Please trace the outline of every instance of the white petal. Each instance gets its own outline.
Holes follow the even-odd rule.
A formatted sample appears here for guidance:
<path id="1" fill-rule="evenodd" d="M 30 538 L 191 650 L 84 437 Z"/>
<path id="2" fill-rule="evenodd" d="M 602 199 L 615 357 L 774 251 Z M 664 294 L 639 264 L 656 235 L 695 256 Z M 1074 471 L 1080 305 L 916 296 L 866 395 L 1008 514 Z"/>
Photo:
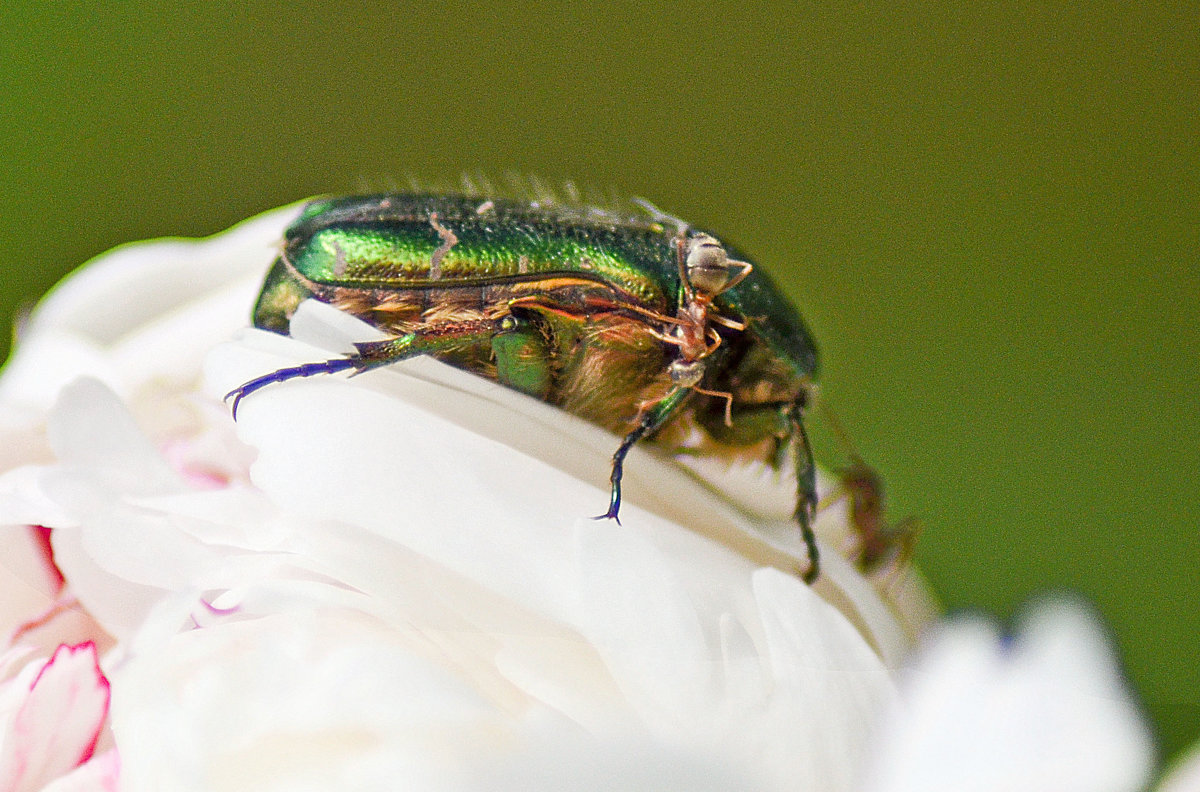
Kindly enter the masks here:
<path id="1" fill-rule="evenodd" d="M 867 748 L 866 735 L 894 696 L 891 678 L 858 631 L 800 581 L 771 570 L 761 570 L 755 574 L 755 587 L 768 618 L 769 654 L 777 685 L 770 699 L 772 722 L 765 725 L 770 733 L 760 734 L 767 767 L 786 769 L 776 780 L 782 788 L 805 788 L 829 790 L 852 789 Z M 793 723 L 799 717 L 803 726 Z"/>
<path id="2" fill-rule="evenodd" d="M 666 745 L 651 746 L 642 741 L 627 738 L 581 738 L 569 733 L 547 731 L 526 742 L 523 751 L 505 756 L 485 755 L 471 758 L 464 768 L 454 773 L 443 787 L 450 790 L 488 790 L 492 792 L 526 792 L 530 790 L 575 790 L 579 792 L 625 792 L 629 790 L 687 790 L 691 792 L 751 792 L 776 788 L 762 778 L 754 764 L 735 765 L 714 754 L 698 755 Z"/>
<path id="3" fill-rule="evenodd" d="M 43 472 L 39 486 L 68 519 L 56 525 L 52 538 L 56 560 L 79 598 L 113 636 L 127 634 L 160 595 L 145 588 L 155 582 L 153 575 L 183 554 L 204 551 L 179 540 L 173 534 L 154 530 L 153 518 L 130 508 L 124 499 L 132 494 L 150 494 L 182 489 L 181 483 L 134 424 L 132 417 L 111 391 L 95 380 L 82 380 L 65 389 L 49 420 L 50 439 L 63 464 Z"/>
<path id="4" fill-rule="evenodd" d="M 821 780 L 827 789 L 848 788 L 853 758 L 872 714 L 890 696 L 891 684 L 878 656 L 847 621 L 789 573 L 755 585 L 755 562 L 736 551 L 755 546 L 754 524 L 690 476 L 648 454 L 632 453 L 628 468 L 631 482 L 621 525 L 578 518 L 605 506 L 611 436 L 531 399 L 513 409 L 496 404 L 509 391 L 427 360 L 353 378 L 323 377 L 272 385 L 242 402 L 238 433 L 259 452 L 252 480 L 284 510 L 305 516 L 312 567 L 378 600 L 407 603 L 397 618 L 430 636 L 448 619 L 457 636 L 506 636 L 512 623 L 524 624 L 521 641 L 484 639 L 485 654 L 472 657 L 472 645 L 441 646 L 450 662 L 466 664 L 486 697 L 522 696 L 599 729 L 627 720 L 663 744 L 690 745 L 696 756 L 721 756 L 737 767 L 769 754 L 762 776 L 784 788 L 800 779 Z M 287 364 L 238 358 L 230 348 L 226 373 L 209 368 L 218 393 L 260 371 Z M 495 604 L 482 610 L 446 606 L 462 599 L 460 579 L 491 594 Z M 288 339 L 262 338 L 263 348 L 287 351 Z M 667 516 L 700 526 L 707 536 L 673 524 Z M 547 647 L 571 660 L 560 665 L 544 653 Z M 781 558 L 764 542 L 754 554 Z M 427 559 L 414 574 L 412 551 Z M 363 574 L 376 568 L 391 581 Z M 301 352 L 309 360 L 320 359 L 320 351 Z M 802 564 L 783 555 L 790 570 Z M 431 605 L 427 589 L 440 593 Z"/>
<path id="5" fill-rule="evenodd" d="M 78 377 L 93 377 L 116 387 L 121 386 L 121 376 L 112 364 L 104 349 L 94 342 L 73 332 L 50 326 L 37 334 L 31 333 L 16 346 L 3 370 L 4 375 L 0 380 L 0 402 L 6 406 L 8 420 L 15 424 L 18 416 L 31 423 L 38 421 L 63 387 Z"/>
<path id="6" fill-rule="evenodd" d="M 263 273 L 276 254 L 283 230 L 300 209 L 295 205 L 265 213 L 207 239 L 163 239 L 124 245 L 87 263 L 53 289 L 37 309 L 26 330 L 30 335 L 51 327 L 72 331 L 105 347 L 206 294 L 222 291 L 253 269 Z M 118 304 L 123 310 L 111 310 Z"/>
<path id="7" fill-rule="evenodd" d="M 113 728 L 123 759 L 123 790 L 361 789 L 432 788 L 439 772 L 457 765 L 501 736 L 495 724 L 504 713 L 472 693 L 467 681 L 422 657 L 422 653 L 354 614 L 299 609 L 250 622 L 237 622 L 177 635 L 161 653 L 143 653 L 114 677 Z"/>
<path id="8" fill-rule="evenodd" d="M 180 483 L 150 442 L 140 431 L 127 409 L 110 389 L 95 380 L 81 379 L 65 389 L 55 407 L 48 425 L 48 433 L 52 447 L 68 476 L 82 470 L 101 480 L 97 482 L 110 491 L 152 493 L 180 489 Z"/>
<path id="9" fill-rule="evenodd" d="M 1001 640 L 993 627 L 979 620 L 964 619 L 939 629 L 925 648 L 904 689 L 905 708 L 895 714 L 881 735 L 879 754 L 866 789 L 872 792 L 933 792 L 967 789 L 1072 792 L 1133 792 L 1144 787 L 1154 757 L 1149 733 L 1122 683 L 1103 632 L 1090 615 L 1072 602 L 1048 603 L 1034 612 L 1011 644 Z"/>
<path id="10" fill-rule="evenodd" d="M 0 380 L 0 401 L 7 409 L 27 411 L 34 420 L 54 399 L 59 390 L 77 377 L 96 377 L 125 397 L 153 382 L 188 381 L 197 375 L 204 353 L 246 323 L 250 305 L 264 272 L 274 258 L 282 232 L 299 207 L 286 207 L 252 219 L 207 240 L 157 240 L 124 246 L 90 261 L 58 285 L 36 308 Z"/>

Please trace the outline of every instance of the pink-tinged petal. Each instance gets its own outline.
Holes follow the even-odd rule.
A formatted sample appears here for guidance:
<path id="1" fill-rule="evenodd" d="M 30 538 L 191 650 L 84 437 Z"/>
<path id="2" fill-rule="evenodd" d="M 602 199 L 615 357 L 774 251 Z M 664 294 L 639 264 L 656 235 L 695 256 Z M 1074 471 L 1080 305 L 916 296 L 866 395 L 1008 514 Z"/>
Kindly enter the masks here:
<path id="1" fill-rule="evenodd" d="M 50 539 L 52 529 L 41 524 L 29 527 L 41 559 L 44 570 L 48 578 L 54 583 L 55 593 L 60 592 L 65 581 L 64 577 L 54 561 L 52 545 Z"/>
<path id="2" fill-rule="evenodd" d="M 120 763 L 116 749 L 111 749 L 93 757 L 70 772 L 53 781 L 41 790 L 41 792 L 118 792 Z"/>
<path id="3" fill-rule="evenodd" d="M 5 639 L 24 622 L 35 618 L 53 604 L 58 592 L 61 578 L 51 572 L 53 565 L 47 565 L 43 546 L 37 533 L 24 526 L 0 527 L 0 640 Z"/>
<path id="4" fill-rule="evenodd" d="M 63 580 L 48 544 L 50 529 L 10 524 L 0 528 L 0 651 L 9 646 L 20 646 L 34 651 L 34 655 L 50 655 L 59 644 L 77 644 L 91 639 L 105 644 L 107 637 L 75 599 L 71 591 L 63 587 Z M 14 471 L 2 477 L 6 483 L 23 471 Z M 0 493 L 0 514 L 6 502 L 4 495 Z"/>
<path id="5" fill-rule="evenodd" d="M 59 644 L 77 644 L 91 640 L 107 646 L 108 637 L 79 603 L 72 592 L 63 586 L 63 580 L 49 543 L 52 530 L 41 527 L 11 525 L 0 527 L 0 649 L 10 646 L 19 646 L 32 650 L 37 654 L 51 654 Z M 24 471 L 13 471 L 3 477 L 0 489 Z M 4 506 L 13 503 L 0 492 L 0 515 Z"/>
<path id="6" fill-rule="evenodd" d="M 108 712 L 110 697 L 109 683 L 99 668 L 94 644 L 89 642 L 75 646 L 60 646 L 51 659 L 43 664 L 32 663 L 6 686 L 4 698 L 8 704 L 19 698 L 19 705 L 9 711 L 0 740 L 0 788 L 10 792 L 38 791 L 51 781 L 91 758 Z"/>
<path id="7" fill-rule="evenodd" d="M 20 468 L 0 477 L 0 522 L 9 514 L 26 519 L 47 515 L 54 516 L 53 557 L 70 582 L 70 591 L 107 632 L 119 640 L 130 635 L 165 594 L 197 584 L 201 577 L 215 589 L 227 585 L 204 574 L 207 570 L 228 568 L 231 556 L 248 556 L 252 550 L 274 547 L 287 532 L 287 524 L 272 518 L 274 511 L 261 495 L 244 484 L 199 491 L 169 467 L 153 443 L 142 434 L 128 407 L 101 383 L 84 378 L 65 388 L 49 419 L 50 436 L 63 464 L 41 468 Z M 220 451 L 236 443 L 227 411 L 215 404 L 226 437 L 216 430 L 201 435 L 209 448 L 196 448 L 197 459 L 220 459 Z M 237 444 L 224 461 L 242 477 L 247 463 L 237 457 L 246 450 Z M 35 619 L 50 606 L 50 595 L 20 613 L 23 620 Z M 36 560 L 35 546 L 27 554 Z"/>
<path id="8" fill-rule="evenodd" d="M 151 442 L 140 431 L 131 414 L 111 390 L 95 380 L 82 379 L 65 388 L 49 419 L 50 439 L 64 465 L 43 475 L 42 487 L 80 527 L 57 529 L 53 537 L 55 557 L 71 583 L 72 591 L 109 633 L 119 638 L 131 632 L 163 593 L 162 588 L 186 586 L 189 571 L 216 558 L 217 552 L 166 529 L 164 518 L 130 503 L 132 497 L 184 492 L 185 484 L 167 465 Z"/>
<path id="9" fill-rule="evenodd" d="M 220 489 L 230 485 L 230 478 L 227 471 L 216 465 L 206 465 L 192 458 L 190 442 L 183 440 L 173 440 L 164 444 L 161 449 L 164 458 L 172 469 L 193 489 L 200 490 Z"/>
<path id="10" fill-rule="evenodd" d="M 80 608 L 78 601 L 72 595 L 60 594 L 46 609 L 20 624 L 12 631 L 9 643 L 13 645 L 24 644 L 31 634 L 48 626 L 57 619 Z"/>

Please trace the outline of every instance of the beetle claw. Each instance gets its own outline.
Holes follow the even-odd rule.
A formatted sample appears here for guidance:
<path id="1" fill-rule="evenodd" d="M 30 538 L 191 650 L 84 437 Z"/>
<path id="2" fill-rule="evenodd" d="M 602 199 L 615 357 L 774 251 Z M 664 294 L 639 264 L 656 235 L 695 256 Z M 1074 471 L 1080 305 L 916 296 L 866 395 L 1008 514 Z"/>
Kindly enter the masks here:
<path id="1" fill-rule="evenodd" d="M 601 520 L 610 519 L 615 521 L 617 525 L 621 525 L 617 510 L 609 509 L 605 514 L 599 515 L 592 518 L 594 520 Z"/>
<path id="2" fill-rule="evenodd" d="M 238 407 L 243 396 L 243 388 L 240 387 L 224 395 L 223 402 L 228 403 L 232 397 L 231 413 L 234 420 L 236 421 Z"/>

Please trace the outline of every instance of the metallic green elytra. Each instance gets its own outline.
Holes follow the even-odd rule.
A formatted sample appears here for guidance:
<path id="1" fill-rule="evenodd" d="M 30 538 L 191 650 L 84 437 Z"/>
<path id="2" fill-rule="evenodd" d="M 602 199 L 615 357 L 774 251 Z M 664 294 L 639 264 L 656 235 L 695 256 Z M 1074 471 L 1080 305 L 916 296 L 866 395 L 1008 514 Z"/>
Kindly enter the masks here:
<path id="1" fill-rule="evenodd" d="M 697 453 L 756 457 L 778 467 L 789 445 L 795 458 L 798 498 L 795 512 L 811 562 L 803 577 L 810 582 L 818 576 L 818 553 L 810 525 L 816 505 L 815 472 L 802 418 L 818 365 L 814 341 L 799 315 L 767 277 L 732 247 L 646 205 L 642 215 L 557 203 L 432 194 L 383 194 L 315 200 L 286 231 L 283 250 L 269 272 L 253 314 L 254 326 L 284 334 L 298 305 L 309 297 L 326 302 L 386 332 L 386 340 L 357 344 L 357 354 L 276 371 L 252 380 L 229 394 L 235 403 L 264 386 L 293 378 L 349 370 L 360 372 L 424 354 L 498 382 L 598 424 L 624 437 L 613 457 L 608 518 L 618 518 L 624 457 L 644 437 L 678 449 L 687 435 L 703 437 Z"/>

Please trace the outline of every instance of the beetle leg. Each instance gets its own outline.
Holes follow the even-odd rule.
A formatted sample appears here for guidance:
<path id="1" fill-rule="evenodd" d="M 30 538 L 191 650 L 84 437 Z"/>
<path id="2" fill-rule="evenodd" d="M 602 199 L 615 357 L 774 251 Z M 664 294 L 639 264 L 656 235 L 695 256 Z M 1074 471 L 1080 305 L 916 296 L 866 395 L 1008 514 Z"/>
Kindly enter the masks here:
<path id="1" fill-rule="evenodd" d="M 546 337 L 541 328 L 533 321 L 516 315 L 509 315 L 502 320 L 500 330 L 491 337 L 491 347 L 496 366 L 496 377 L 500 383 L 539 399 L 545 400 L 553 385 L 551 357 Z"/>
<path id="2" fill-rule="evenodd" d="M 428 326 L 419 331 L 380 341 L 356 343 L 357 353 L 345 357 L 280 369 L 253 379 L 226 394 L 225 400 L 234 399 L 231 407 L 234 419 L 242 399 L 268 385 L 298 378 L 353 370 L 354 375 L 411 357 L 453 348 L 469 342 L 488 339 L 496 332 L 497 322 L 490 320 L 472 320 L 463 322 Z"/>
<path id="3" fill-rule="evenodd" d="M 267 385 L 296 378 L 335 373 L 356 367 L 354 358 L 339 358 L 282 369 L 254 378 L 226 394 L 224 400 L 234 399 L 231 406 L 232 417 L 236 420 L 238 407 L 242 399 Z"/>
<path id="4" fill-rule="evenodd" d="M 467 343 L 491 338 L 500 326 L 498 321 L 486 319 L 425 325 L 418 330 L 396 337 L 379 341 L 355 343 L 357 354 L 348 358 L 357 362 L 357 374 L 414 356 L 453 349 Z"/>
<path id="5" fill-rule="evenodd" d="M 794 515 L 799 525 L 801 533 L 809 558 L 809 567 L 803 574 L 804 581 L 810 584 L 815 581 L 819 573 L 819 554 L 812 526 L 817 503 L 816 472 L 812 449 L 803 422 L 802 410 L 804 395 L 792 407 L 789 417 L 791 422 L 794 447 L 794 458 L 797 486 L 797 502 Z"/>
<path id="6" fill-rule="evenodd" d="M 643 407 L 640 411 L 637 425 L 625 436 L 612 459 L 610 504 L 606 513 L 594 519 L 614 519 L 619 523 L 619 511 L 621 503 L 621 483 L 624 459 L 632 447 L 640 440 L 660 428 L 675 415 L 691 394 L 692 388 L 678 387 L 669 392 L 664 398 Z"/>

